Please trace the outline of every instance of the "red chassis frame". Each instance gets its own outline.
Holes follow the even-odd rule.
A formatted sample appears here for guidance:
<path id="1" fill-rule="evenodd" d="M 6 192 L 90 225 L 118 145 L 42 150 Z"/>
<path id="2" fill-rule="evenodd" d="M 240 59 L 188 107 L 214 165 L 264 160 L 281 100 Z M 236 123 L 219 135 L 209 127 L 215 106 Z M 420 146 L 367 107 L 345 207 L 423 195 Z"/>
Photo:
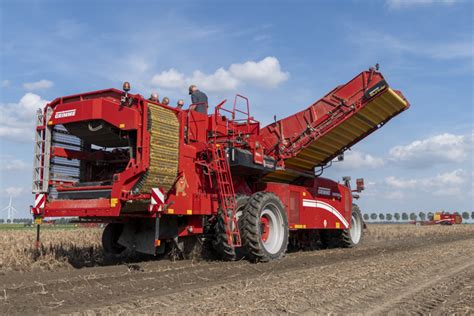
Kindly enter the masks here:
<path id="1" fill-rule="evenodd" d="M 180 232 L 180 236 L 203 233 L 202 216 L 212 216 L 217 214 L 218 206 L 217 190 L 208 172 L 209 168 L 202 154 L 208 150 L 211 137 L 214 143 L 231 144 L 235 147 L 241 147 L 251 152 L 255 164 L 263 165 L 264 154 L 274 158 L 280 167 L 284 167 L 284 160 L 294 156 L 307 146 L 309 139 L 315 135 L 306 134 L 308 118 L 313 118 L 314 127 L 328 120 L 328 115 L 316 111 L 352 106 L 351 111 L 344 111 L 326 130 L 330 130 L 343 122 L 364 106 L 361 100 L 365 92 L 384 80 L 381 74 L 372 70 L 360 74 L 346 85 L 340 86 L 308 109 L 261 129 L 260 124 L 251 117 L 247 98 L 241 96 L 246 102 L 246 111 L 237 110 L 237 96 L 232 111 L 223 108 L 225 101 L 218 105 L 212 115 L 206 115 L 193 111 L 177 109 L 147 100 L 140 95 L 127 94 L 127 105 L 123 104 L 124 92 L 114 89 L 102 90 L 55 99 L 44 108 L 52 108 L 51 118 L 37 129 L 46 129 L 58 124 L 101 119 L 123 131 L 136 130 L 136 157 L 129 160 L 125 170 L 114 175 L 112 185 L 106 188 L 111 189 L 110 198 L 102 198 L 82 200 L 47 200 L 43 207 L 33 207 L 33 215 L 45 217 L 77 217 L 107 221 L 126 220 L 133 217 L 153 218 L 157 216 L 184 216 L 188 225 Z M 349 229 L 351 224 L 352 194 L 350 188 L 331 180 L 318 177 L 307 179 L 297 185 L 261 181 L 249 183 L 243 175 L 233 174 L 233 181 L 236 194 L 250 194 L 260 191 L 272 192 L 280 198 L 287 212 L 290 229 Z M 150 133 L 145 129 L 149 106 L 163 107 L 174 112 L 180 124 L 179 141 L 178 181 L 184 178 L 186 195 L 173 188 L 168 192 L 164 192 L 164 200 L 156 204 L 151 203 L 151 194 L 133 195 L 130 190 L 150 165 Z M 51 156 L 73 159 L 95 159 L 75 151 L 53 146 Z M 129 213 L 122 212 L 123 204 L 135 200 L 147 201 L 141 212 Z M 71 189 L 71 183 L 57 183 L 50 181 L 59 191 L 64 187 Z M 285 138 L 277 133 L 282 127 L 293 137 Z M 345 100 L 340 104 L 329 104 L 335 100 L 331 96 Z M 375 128 L 359 136 L 357 142 L 379 127 Z M 241 120 L 235 119 L 236 112 L 247 117 Z M 76 190 L 98 189 L 85 186 Z M 229 112 L 232 118 L 227 118 L 221 112 Z M 326 106 L 315 108 L 321 102 L 326 102 Z M 246 141 L 237 142 L 238 137 Z"/>

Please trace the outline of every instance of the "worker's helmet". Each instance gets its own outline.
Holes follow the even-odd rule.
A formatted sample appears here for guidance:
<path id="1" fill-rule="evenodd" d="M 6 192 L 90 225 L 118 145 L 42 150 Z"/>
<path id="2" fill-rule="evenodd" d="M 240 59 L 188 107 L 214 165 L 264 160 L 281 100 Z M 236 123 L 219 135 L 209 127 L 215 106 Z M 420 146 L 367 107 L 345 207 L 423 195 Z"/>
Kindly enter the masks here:
<path id="1" fill-rule="evenodd" d="M 158 101 L 159 96 L 158 95 L 157 93 L 152 93 L 150 97 L 150 100 L 154 101 Z"/>
<path id="2" fill-rule="evenodd" d="M 189 94 L 191 95 L 196 88 L 197 88 L 196 85 L 190 85 L 189 88 Z"/>

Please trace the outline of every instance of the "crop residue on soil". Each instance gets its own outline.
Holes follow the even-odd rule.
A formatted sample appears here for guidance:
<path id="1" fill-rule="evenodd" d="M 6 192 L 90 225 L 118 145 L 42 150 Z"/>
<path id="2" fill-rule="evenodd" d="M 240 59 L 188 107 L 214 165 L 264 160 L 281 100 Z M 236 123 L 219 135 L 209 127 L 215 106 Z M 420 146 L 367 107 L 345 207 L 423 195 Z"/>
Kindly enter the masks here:
<path id="1" fill-rule="evenodd" d="M 281 261 L 262 264 L 243 262 L 147 260 L 128 259 L 118 264 L 108 265 L 101 254 L 99 229 L 79 229 L 62 232 L 50 231 L 44 234 L 45 256 L 35 262 L 27 249 L 34 238 L 24 231 L 0 231 L 0 245 L 5 251 L 0 252 L 0 314 L 67 313 L 83 312 L 88 314 L 107 313 L 145 314 L 152 313 L 259 313 L 363 313 L 384 314 L 391 312 L 402 314 L 417 312 L 423 314 L 474 314 L 474 225 L 461 225 L 448 227 L 403 225 L 370 225 L 363 244 L 356 249 L 337 249 L 290 253 Z"/>

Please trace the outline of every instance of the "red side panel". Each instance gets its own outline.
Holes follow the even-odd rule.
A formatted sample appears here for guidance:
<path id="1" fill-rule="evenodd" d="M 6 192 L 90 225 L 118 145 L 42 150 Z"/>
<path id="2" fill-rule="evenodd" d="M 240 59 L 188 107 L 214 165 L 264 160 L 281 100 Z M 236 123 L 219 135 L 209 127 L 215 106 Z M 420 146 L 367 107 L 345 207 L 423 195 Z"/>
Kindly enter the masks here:
<path id="1" fill-rule="evenodd" d="M 331 180 L 323 178 L 311 180 L 306 187 L 280 183 L 267 183 L 265 191 L 273 192 L 280 198 L 286 209 L 290 228 L 299 229 L 345 229 L 350 228 L 350 223 L 352 204 L 352 196 L 350 190 L 346 187 Z"/>

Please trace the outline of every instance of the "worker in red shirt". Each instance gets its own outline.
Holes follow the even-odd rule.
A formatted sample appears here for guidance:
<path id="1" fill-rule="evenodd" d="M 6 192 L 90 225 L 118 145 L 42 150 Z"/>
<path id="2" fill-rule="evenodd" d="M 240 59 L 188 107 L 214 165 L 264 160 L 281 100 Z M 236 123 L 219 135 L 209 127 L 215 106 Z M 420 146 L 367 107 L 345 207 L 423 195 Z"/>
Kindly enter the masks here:
<path id="1" fill-rule="evenodd" d="M 191 101 L 192 105 L 190 106 L 190 110 L 192 110 L 205 114 L 207 114 L 208 103 L 208 99 L 207 95 L 199 90 L 196 85 L 191 85 L 189 88 L 189 95 L 191 95 Z"/>

